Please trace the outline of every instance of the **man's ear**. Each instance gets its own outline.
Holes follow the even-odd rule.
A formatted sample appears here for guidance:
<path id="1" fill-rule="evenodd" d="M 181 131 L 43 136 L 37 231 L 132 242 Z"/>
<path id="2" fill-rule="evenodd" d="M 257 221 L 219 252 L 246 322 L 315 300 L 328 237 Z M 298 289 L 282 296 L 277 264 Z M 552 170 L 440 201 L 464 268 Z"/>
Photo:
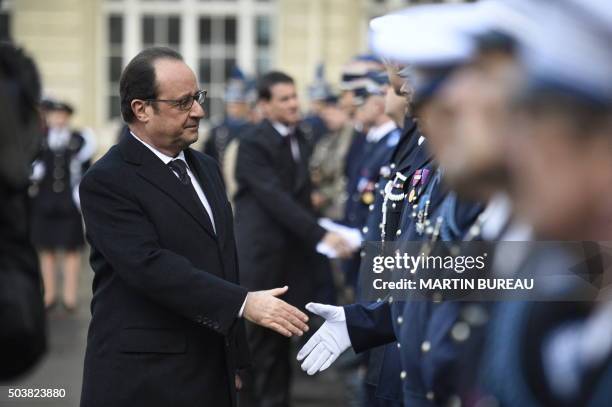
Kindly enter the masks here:
<path id="1" fill-rule="evenodd" d="M 145 123 L 149 121 L 149 114 L 146 108 L 149 104 L 143 100 L 135 99 L 131 103 L 131 108 L 134 115 L 137 120 L 141 122 Z"/>

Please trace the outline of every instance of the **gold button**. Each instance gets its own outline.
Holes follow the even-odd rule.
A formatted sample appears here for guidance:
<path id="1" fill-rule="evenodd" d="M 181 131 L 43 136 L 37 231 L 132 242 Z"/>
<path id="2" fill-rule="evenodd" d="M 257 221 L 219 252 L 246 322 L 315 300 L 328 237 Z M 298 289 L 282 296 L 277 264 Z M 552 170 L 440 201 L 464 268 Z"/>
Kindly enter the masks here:
<path id="1" fill-rule="evenodd" d="M 424 341 L 421 345 L 421 349 L 423 353 L 426 353 L 430 351 L 431 347 L 431 343 L 428 341 Z"/>

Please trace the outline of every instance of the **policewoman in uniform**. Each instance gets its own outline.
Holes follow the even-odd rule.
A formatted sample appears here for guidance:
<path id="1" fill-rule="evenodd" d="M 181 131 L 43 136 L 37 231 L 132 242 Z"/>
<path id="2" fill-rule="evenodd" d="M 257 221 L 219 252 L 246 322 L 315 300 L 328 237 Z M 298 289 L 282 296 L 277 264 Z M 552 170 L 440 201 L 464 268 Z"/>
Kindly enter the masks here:
<path id="1" fill-rule="evenodd" d="M 43 106 L 46 112 L 47 130 L 40 155 L 34 165 L 32 178 L 34 182 L 30 190 L 33 198 L 32 217 L 32 240 L 39 253 L 45 290 L 45 306 L 52 307 L 56 301 L 56 268 L 61 267 L 64 273 L 63 286 L 63 304 L 67 310 L 73 311 L 77 305 L 78 276 L 80 269 L 80 251 L 84 244 L 84 235 L 79 205 L 78 186 L 82 175 L 88 166 L 95 151 L 94 135 L 88 130 L 79 131 L 70 128 L 70 120 L 74 109 L 67 103 L 55 101 L 47 101 Z"/>

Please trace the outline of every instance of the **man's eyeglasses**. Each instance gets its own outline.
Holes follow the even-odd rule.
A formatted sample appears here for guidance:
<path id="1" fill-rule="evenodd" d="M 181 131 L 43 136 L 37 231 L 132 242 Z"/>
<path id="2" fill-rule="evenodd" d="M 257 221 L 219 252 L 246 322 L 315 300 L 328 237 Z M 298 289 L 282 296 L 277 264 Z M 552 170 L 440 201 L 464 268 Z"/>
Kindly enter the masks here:
<path id="1" fill-rule="evenodd" d="M 192 107 L 195 100 L 203 107 L 206 100 L 207 92 L 206 90 L 201 90 L 192 95 L 190 95 L 178 100 L 156 99 L 147 99 L 144 101 L 151 102 L 162 102 L 169 103 L 176 107 L 182 111 L 189 111 Z"/>

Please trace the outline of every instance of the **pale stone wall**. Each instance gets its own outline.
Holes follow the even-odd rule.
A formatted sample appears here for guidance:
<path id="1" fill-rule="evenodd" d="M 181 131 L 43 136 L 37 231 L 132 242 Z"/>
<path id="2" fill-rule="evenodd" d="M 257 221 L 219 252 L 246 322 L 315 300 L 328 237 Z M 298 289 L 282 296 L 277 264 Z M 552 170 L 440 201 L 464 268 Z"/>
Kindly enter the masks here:
<path id="1" fill-rule="evenodd" d="M 276 66 L 286 71 L 294 77 L 301 92 L 305 91 L 314 78 L 316 65 L 321 62 L 325 63 L 327 81 L 336 85 L 339 81 L 341 67 L 353 56 L 366 50 L 366 40 L 365 35 L 367 24 L 367 3 L 361 0 L 279 0 L 279 9 L 277 27 Z M 306 95 L 302 93 L 304 101 Z"/>
<path id="2" fill-rule="evenodd" d="M 17 43 L 25 47 L 37 62 L 42 77 L 45 94 L 70 102 L 76 109 L 74 120 L 75 124 L 80 126 L 97 127 L 101 124 L 96 116 L 97 105 L 100 101 L 99 94 L 97 54 L 97 30 L 99 23 L 99 0 L 19 0 L 13 2 L 12 19 L 12 36 Z"/>

